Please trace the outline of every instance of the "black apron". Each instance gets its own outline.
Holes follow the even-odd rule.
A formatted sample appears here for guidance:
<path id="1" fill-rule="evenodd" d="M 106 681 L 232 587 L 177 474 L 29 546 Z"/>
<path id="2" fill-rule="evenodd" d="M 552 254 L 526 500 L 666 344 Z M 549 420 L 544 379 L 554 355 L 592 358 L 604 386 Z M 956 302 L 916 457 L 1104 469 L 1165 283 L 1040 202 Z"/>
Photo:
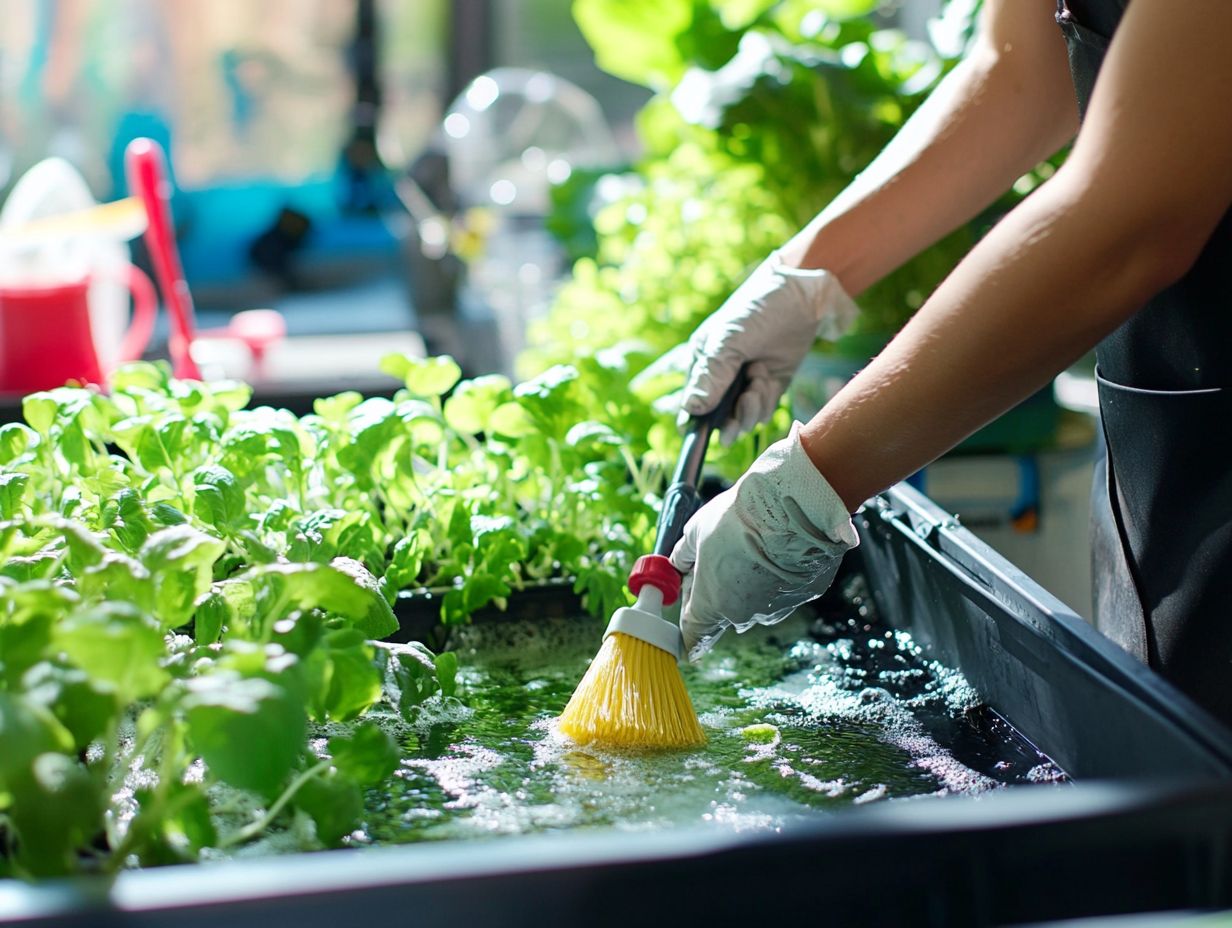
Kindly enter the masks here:
<path id="1" fill-rule="evenodd" d="M 1226 722 L 1232 723 L 1232 211 L 1226 213 L 1188 274 L 1158 294 L 1096 347 L 1097 379 L 1107 454 L 1096 471 L 1092 517 L 1093 575 L 1097 627 Z M 1098 72 L 1125 4 L 1122 0 L 1058 0 L 1057 20 L 1065 36 L 1080 113 L 1084 115 Z"/>

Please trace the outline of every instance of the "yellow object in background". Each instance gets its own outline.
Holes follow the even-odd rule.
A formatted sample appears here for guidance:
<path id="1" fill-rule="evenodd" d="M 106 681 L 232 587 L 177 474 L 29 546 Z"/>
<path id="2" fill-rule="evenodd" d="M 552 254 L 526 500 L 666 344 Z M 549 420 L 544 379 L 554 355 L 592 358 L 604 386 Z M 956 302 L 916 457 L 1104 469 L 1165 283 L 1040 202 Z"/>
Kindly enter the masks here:
<path id="1" fill-rule="evenodd" d="M 0 228 L 0 240 L 9 243 L 37 243 L 69 238 L 74 236 L 101 234 L 120 241 L 137 237 L 145 231 L 147 220 L 144 206 L 138 197 L 128 197 L 123 199 L 93 206 L 85 209 L 36 218 L 25 222 Z"/>

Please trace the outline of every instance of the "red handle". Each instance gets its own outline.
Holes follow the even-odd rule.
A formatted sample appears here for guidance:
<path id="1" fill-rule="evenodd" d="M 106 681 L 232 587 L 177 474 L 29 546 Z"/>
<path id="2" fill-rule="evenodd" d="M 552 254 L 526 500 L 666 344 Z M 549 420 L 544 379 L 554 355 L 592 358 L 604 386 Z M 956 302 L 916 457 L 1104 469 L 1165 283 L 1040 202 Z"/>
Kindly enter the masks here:
<path id="1" fill-rule="evenodd" d="M 153 331 L 157 309 L 157 298 L 152 281 L 135 265 L 125 264 L 123 271 L 123 280 L 131 294 L 133 302 L 133 311 L 131 320 L 120 347 L 117 358 L 119 363 L 138 360 L 142 357 Z"/>
<path id="2" fill-rule="evenodd" d="M 142 199 L 147 215 L 145 239 L 158 282 L 169 310 L 171 323 L 169 345 L 174 375 L 181 378 L 200 379 L 200 373 L 189 352 L 194 338 L 194 311 L 175 240 L 170 204 L 172 190 L 165 153 L 157 143 L 147 138 L 136 138 L 126 148 L 126 168 L 130 190 Z"/>
<path id="3" fill-rule="evenodd" d="M 628 582 L 629 589 L 635 596 L 639 594 L 643 586 L 649 584 L 659 589 L 663 596 L 663 605 L 670 606 L 679 598 L 681 587 L 681 577 L 667 556 L 655 554 L 640 556 L 632 569 Z"/>

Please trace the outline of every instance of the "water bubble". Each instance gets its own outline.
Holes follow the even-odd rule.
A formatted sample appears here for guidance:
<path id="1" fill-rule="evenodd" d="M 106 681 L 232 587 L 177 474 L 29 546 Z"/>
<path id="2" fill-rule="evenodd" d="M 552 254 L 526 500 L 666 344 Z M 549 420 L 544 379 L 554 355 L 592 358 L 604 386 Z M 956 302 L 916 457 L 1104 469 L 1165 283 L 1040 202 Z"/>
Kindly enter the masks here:
<path id="1" fill-rule="evenodd" d="M 771 635 L 725 639 L 698 664 L 681 667 L 709 742 L 699 751 L 651 752 L 576 745 L 557 731 L 554 722 L 600 644 L 603 623 L 589 620 L 551 620 L 463 627 L 455 630 L 454 649 L 470 656 L 459 700 L 435 697 L 406 718 L 384 708 L 368 714 L 404 744 L 404 758 L 390 785 L 371 791 L 365 808 L 364 842 L 376 844 L 594 827 L 643 832 L 696 824 L 733 831 L 775 831 L 792 822 L 813 819 L 835 807 L 950 793 L 981 793 L 1007 782 L 1054 782 L 1065 775 L 1041 757 L 1018 753 L 999 755 L 993 742 L 987 764 L 976 769 L 948 751 L 941 732 L 961 729 L 979 698 L 960 673 L 925 659 L 909 633 L 872 627 L 850 616 L 834 617 L 822 639 L 804 617 L 788 620 Z"/>

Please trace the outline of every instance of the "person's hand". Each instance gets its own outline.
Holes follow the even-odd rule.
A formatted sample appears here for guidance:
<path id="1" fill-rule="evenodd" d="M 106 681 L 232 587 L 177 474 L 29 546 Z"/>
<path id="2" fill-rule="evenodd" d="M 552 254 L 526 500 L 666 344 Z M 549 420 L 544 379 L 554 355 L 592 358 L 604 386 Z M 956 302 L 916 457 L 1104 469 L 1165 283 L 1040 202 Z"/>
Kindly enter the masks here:
<path id="1" fill-rule="evenodd" d="M 810 270 L 787 267 L 776 251 L 710 316 L 697 328 L 689 342 L 694 357 L 681 402 L 681 422 L 713 410 L 743 364 L 748 364 L 749 383 L 737 402 L 731 419 L 722 426 L 721 438 L 726 444 L 760 422 L 768 421 L 805 355 L 817 337 L 836 339 L 849 329 L 859 310 L 833 274 L 825 270 Z"/>
<path id="2" fill-rule="evenodd" d="M 687 524 L 682 538 L 671 554 L 672 563 L 683 574 L 681 626 L 690 660 L 698 658 L 730 626 L 742 632 L 755 624 L 772 624 L 786 618 L 795 608 L 820 596 L 832 581 L 844 552 L 858 544 L 858 538 L 846 507 L 806 454 L 799 441 L 800 424 L 796 422 L 789 436 L 768 448 L 734 486 L 703 506 Z"/>

